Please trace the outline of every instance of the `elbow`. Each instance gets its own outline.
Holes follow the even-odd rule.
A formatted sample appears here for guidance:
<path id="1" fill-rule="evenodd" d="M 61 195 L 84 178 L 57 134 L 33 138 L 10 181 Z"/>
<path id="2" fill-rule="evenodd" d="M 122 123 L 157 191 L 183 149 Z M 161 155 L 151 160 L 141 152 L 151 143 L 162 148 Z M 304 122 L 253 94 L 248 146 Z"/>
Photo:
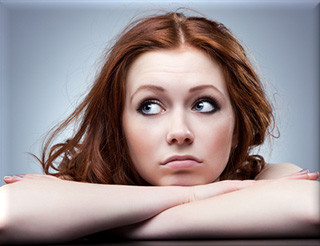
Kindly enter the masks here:
<path id="1" fill-rule="evenodd" d="M 0 245 L 12 244 L 16 243 L 17 235 L 14 231 L 10 230 L 11 225 L 10 224 L 7 217 L 1 216 L 4 214 L 1 214 L 0 219 Z M 1 209 L 1 213 L 3 212 Z"/>
<path id="2" fill-rule="evenodd" d="M 319 205 L 320 183 L 317 181 L 300 181 L 301 185 L 297 190 L 295 195 L 296 197 L 295 202 L 293 199 L 291 206 L 293 210 L 289 212 L 295 217 L 297 226 L 299 227 L 304 236 L 313 237 L 319 237 L 320 221 L 320 209 Z"/>
<path id="3" fill-rule="evenodd" d="M 305 221 L 307 223 L 313 226 L 319 227 L 320 225 L 320 209 L 319 205 L 320 191 L 320 182 L 316 181 L 307 181 L 308 187 L 309 188 L 304 199 L 304 210 L 303 207 L 301 213 L 305 215 L 302 217 Z"/>
<path id="4" fill-rule="evenodd" d="M 301 233 L 301 236 L 304 237 L 318 238 L 319 236 L 320 228 L 320 224 L 319 211 L 309 211 L 311 210 L 302 212 L 301 213 L 297 221 L 298 228 Z"/>
<path id="5" fill-rule="evenodd" d="M 17 230 L 16 225 L 20 223 L 17 223 L 16 218 L 22 217 L 18 215 L 17 216 L 13 216 L 15 213 L 12 211 L 14 210 L 11 198 L 13 197 L 12 192 L 12 186 L 11 184 L 9 185 L 5 185 L 1 187 L 0 188 L 0 245 L 20 243 L 24 241 L 19 241 L 19 230 Z M 9 202 L 9 198 L 10 196 L 10 200 Z"/>
<path id="6" fill-rule="evenodd" d="M 7 195 L 8 197 L 6 186 L 2 186 L 1 188 L 0 186 L 0 245 L 2 245 L 8 242 L 9 241 L 7 232 L 8 224 L 8 220 L 7 216 L 8 214 L 7 212 L 8 206 Z"/>
<path id="7" fill-rule="evenodd" d="M 276 236 L 294 238 L 308 237 L 313 238 L 319 236 L 320 216 L 319 205 L 320 183 L 316 181 L 300 180 L 274 180 L 265 186 L 268 192 L 264 193 L 271 196 L 265 196 L 264 200 L 269 205 L 270 205 L 272 216 L 266 218 L 266 220 L 271 222 L 270 226 L 271 226 L 270 236 Z"/>
<path id="8" fill-rule="evenodd" d="M 10 241 L 7 235 L 6 236 L 6 231 L 4 223 L 1 222 L 0 225 L 0 245 L 2 245 L 6 244 Z"/>
<path id="9" fill-rule="evenodd" d="M 300 221 L 301 220 L 301 225 L 305 225 L 306 234 L 310 235 L 312 237 L 317 237 L 319 236 L 320 228 L 320 215 L 319 200 L 318 198 L 316 202 L 314 199 L 309 199 L 308 203 L 305 208 L 308 208 L 306 209 L 302 208 Z M 319 195 L 315 196 L 318 197 Z"/>

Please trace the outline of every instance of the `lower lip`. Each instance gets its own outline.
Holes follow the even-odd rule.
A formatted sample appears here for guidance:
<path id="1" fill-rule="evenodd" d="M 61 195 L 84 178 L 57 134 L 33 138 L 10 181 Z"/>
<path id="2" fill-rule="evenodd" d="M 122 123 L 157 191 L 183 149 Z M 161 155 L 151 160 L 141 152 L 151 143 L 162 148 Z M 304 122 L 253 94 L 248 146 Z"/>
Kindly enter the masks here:
<path id="1" fill-rule="evenodd" d="M 169 162 L 163 166 L 167 168 L 178 169 L 182 169 L 189 168 L 197 166 L 201 165 L 200 164 L 199 162 L 192 160 L 183 160 L 179 161 L 173 161 Z"/>

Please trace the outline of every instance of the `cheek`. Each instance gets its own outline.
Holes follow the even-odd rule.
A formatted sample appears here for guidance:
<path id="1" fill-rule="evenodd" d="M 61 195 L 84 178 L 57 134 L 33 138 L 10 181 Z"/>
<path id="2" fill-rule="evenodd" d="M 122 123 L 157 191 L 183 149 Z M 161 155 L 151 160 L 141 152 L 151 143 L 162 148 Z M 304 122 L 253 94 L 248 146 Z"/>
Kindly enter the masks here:
<path id="1" fill-rule="evenodd" d="M 232 142 L 232 132 L 233 132 L 231 127 L 227 125 L 221 124 L 217 124 L 214 129 L 209 133 L 208 142 L 209 140 L 211 144 L 209 145 L 213 146 L 217 149 L 219 149 L 224 150 L 222 149 L 227 149 L 231 146 Z"/>
<path id="2" fill-rule="evenodd" d="M 159 140 L 161 140 L 161 132 L 159 128 L 155 129 L 151 123 L 146 124 L 145 121 L 140 121 L 140 117 L 127 117 L 124 115 L 123 121 L 123 125 L 124 131 L 130 154 L 132 160 L 139 173 L 146 167 L 150 164 L 153 159 L 154 161 L 154 154 L 156 151 L 157 146 L 159 146 Z"/>
<path id="3" fill-rule="evenodd" d="M 230 117 L 217 121 L 216 121 L 210 125 L 203 127 L 201 133 L 198 134 L 201 135 L 201 139 L 198 139 L 201 141 L 203 150 L 206 153 L 207 159 L 214 168 L 222 168 L 224 169 L 228 161 L 232 145 L 233 133 L 234 126 L 232 117 L 228 118 Z"/>

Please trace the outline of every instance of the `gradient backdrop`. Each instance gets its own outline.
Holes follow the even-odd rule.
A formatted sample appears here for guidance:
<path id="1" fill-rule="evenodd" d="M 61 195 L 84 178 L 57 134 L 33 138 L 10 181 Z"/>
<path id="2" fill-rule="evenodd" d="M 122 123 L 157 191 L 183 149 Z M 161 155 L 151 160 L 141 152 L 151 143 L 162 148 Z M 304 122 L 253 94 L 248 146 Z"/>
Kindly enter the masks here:
<path id="1" fill-rule="evenodd" d="M 174 10 L 182 6 L 192 8 L 225 24 L 248 48 L 259 65 L 261 74 L 266 82 L 269 95 L 274 98 L 277 111 L 278 124 L 281 134 L 280 138 L 266 144 L 261 150 L 268 162 L 274 163 L 283 162 L 291 162 L 312 170 L 319 170 L 319 12 L 319 1 L 285 1 L 273 3 L 262 1 L 91 1 L 64 1 L 58 4 L 45 1 L 33 1 L 28 3 L 12 0 L 0 0 L 0 135 L 1 140 L 0 151 L 0 177 L 8 174 L 41 173 L 40 165 L 26 153 L 31 152 L 38 155 L 43 138 L 49 129 L 68 115 L 83 97 L 94 79 L 96 70 L 100 67 L 104 51 L 116 35 L 123 29 L 132 17 L 155 13 L 160 10 Z"/>

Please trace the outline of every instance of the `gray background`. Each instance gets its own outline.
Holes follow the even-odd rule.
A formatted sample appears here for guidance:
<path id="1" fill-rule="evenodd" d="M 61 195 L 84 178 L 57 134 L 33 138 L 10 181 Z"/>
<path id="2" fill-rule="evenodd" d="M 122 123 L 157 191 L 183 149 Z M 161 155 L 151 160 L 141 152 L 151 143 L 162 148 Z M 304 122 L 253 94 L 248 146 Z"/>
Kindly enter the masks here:
<path id="1" fill-rule="evenodd" d="M 82 1 L 20 1 L 0 0 L 0 135 L 1 139 L 0 148 L 0 177 L 8 174 L 41 173 L 41 167 L 26 152 L 31 152 L 38 155 L 43 138 L 51 127 L 65 118 L 79 102 L 92 82 L 104 51 L 110 42 L 133 17 L 155 13 L 158 9 L 174 10 L 182 6 L 192 8 L 225 24 L 248 48 L 259 65 L 261 74 L 266 82 L 269 95 L 275 100 L 280 138 L 266 143 L 260 151 L 270 163 L 291 162 L 312 170 L 319 170 L 319 13 L 319 1 L 180 1 Z"/>

